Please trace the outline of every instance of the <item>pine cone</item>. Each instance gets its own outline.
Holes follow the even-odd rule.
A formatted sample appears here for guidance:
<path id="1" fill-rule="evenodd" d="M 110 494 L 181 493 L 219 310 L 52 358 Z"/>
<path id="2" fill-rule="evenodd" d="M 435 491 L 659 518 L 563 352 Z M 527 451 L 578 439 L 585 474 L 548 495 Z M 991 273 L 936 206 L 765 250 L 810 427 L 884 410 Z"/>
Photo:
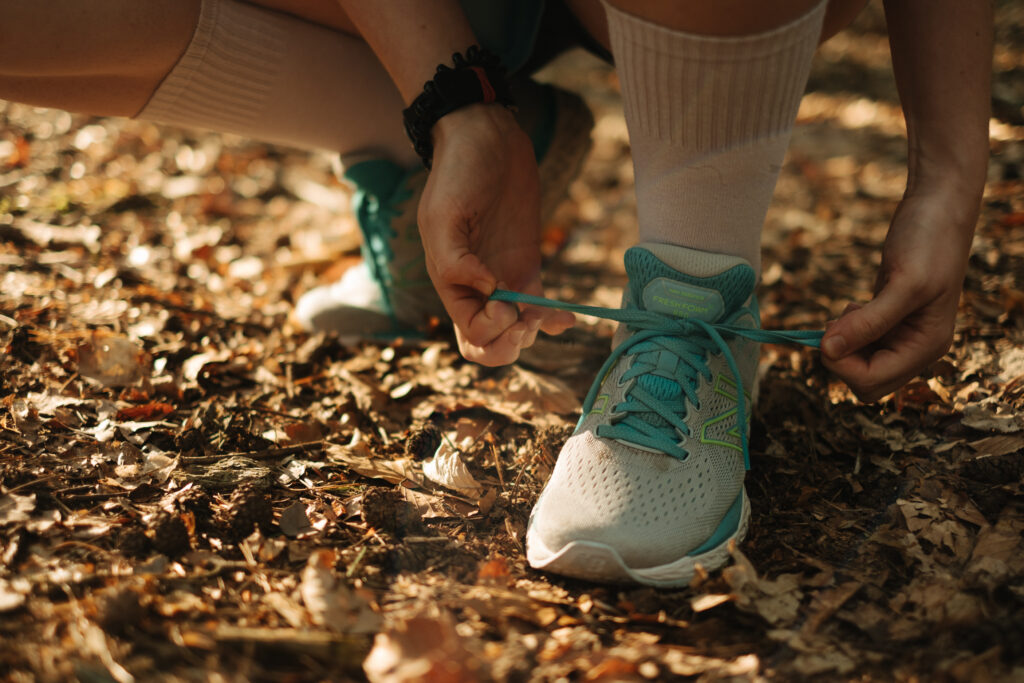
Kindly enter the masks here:
<path id="1" fill-rule="evenodd" d="M 190 551 L 191 545 L 187 528 L 184 522 L 179 515 L 165 512 L 160 512 L 154 520 L 151 526 L 152 539 L 153 547 L 159 552 L 171 558 L 176 558 Z"/>
<path id="2" fill-rule="evenodd" d="M 408 534 L 418 532 L 422 527 L 421 520 L 414 507 L 404 500 L 396 490 L 384 487 L 370 487 L 364 492 L 362 502 L 362 512 L 365 522 L 371 527 L 379 531 L 388 533 L 400 538 Z"/>
<path id="3" fill-rule="evenodd" d="M 108 633 L 115 636 L 124 636 L 136 628 L 145 616 L 145 610 L 141 602 L 141 595 L 133 589 L 120 589 L 107 594 L 99 603 L 97 618 L 99 625 Z"/>
<path id="4" fill-rule="evenodd" d="M 197 531 L 207 532 L 213 529 L 213 514 L 212 510 L 213 498 L 201 487 L 196 485 L 183 493 L 175 502 L 180 511 L 191 513 L 194 518 Z"/>
<path id="5" fill-rule="evenodd" d="M 181 453 L 202 452 L 204 445 L 207 441 L 200 429 L 192 427 L 175 435 L 174 440 L 175 446 Z"/>
<path id="6" fill-rule="evenodd" d="M 267 494 L 251 484 L 247 484 L 235 491 L 229 502 L 228 507 L 221 520 L 221 524 L 226 540 L 238 542 L 251 535 L 256 527 L 264 531 L 268 531 L 273 523 L 273 511 L 270 499 Z"/>
<path id="7" fill-rule="evenodd" d="M 131 557 L 141 557 L 146 555 L 149 551 L 151 544 L 143 529 L 137 526 L 130 526 L 121 530 L 117 539 L 117 548 L 125 555 Z"/>
<path id="8" fill-rule="evenodd" d="M 405 448 L 405 455 L 418 460 L 422 460 L 433 456 L 440 445 L 442 437 L 439 429 L 434 423 L 428 422 L 412 429 Z"/>

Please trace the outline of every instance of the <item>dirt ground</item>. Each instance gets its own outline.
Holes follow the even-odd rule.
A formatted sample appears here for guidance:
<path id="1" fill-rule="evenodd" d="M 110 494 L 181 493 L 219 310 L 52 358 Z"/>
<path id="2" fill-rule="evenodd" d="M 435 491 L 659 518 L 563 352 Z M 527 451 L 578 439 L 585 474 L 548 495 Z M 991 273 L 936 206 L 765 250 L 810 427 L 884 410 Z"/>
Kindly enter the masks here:
<path id="1" fill-rule="evenodd" d="M 0 103 L 0 678 L 11 680 L 499 680 L 1024 680 L 1024 32 L 1024 6 L 997 2 L 992 162 L 953 349 L 923 377 L 876 405 L 860 405 L 808 349 L 764 347 L 747 482 L 755 523 L 730 566 L 677 591 L 598 585 L 535 572 L 525 564 L 523 542 L 528 513 L 578 415 L 582 397 L 608 349 L 611 327 L 589 318 L 562 338 L 544 339 L 515 366 L 491 370 L 462 361 L 443 325 L 426 338 L 370 342 L 301 333 L 288 319 L 295 298 L 358 260 L 359 232 L 348 211 L 350 191 L 332 177 L 329 156 L 276 148 L 237 138 Z M 905 136 L 879 13 L 875 7 L 819 53 L 767 224 L 761 305 L 766 328 L 819 329 L 850 302 L 869 298 L 885 230 L 905 183 Z M 627 138 L 614 73 L 587 55 L 573 53 L 542 74 L 585 95 L 595 112 L 594 150 L 546 232 L 548 293 L 579 303 L 616 306 L 623 281 L 622 252 L 635 238 L 635 210 Z"/>

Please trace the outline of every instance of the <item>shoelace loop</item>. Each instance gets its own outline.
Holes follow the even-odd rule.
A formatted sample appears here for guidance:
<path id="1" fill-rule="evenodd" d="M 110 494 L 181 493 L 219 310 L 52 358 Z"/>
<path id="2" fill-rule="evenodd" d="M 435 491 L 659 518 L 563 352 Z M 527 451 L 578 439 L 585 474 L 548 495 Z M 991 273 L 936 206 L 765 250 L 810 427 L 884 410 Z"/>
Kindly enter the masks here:
<path id="1" fill-rule="evenodd" d="M 722 354 L 735 381 L 737 395 L 736 428 L 740 438 L 745 467 L 750 468 L 749 448 L 746 426 L 748 409 L 745 389 L 736 361 L 726 340 L 737 336 L 759 343 L 797 344 L 819 349 L 823 332 L 812 330 L 785 331 L 749 328 L 727 323 L 710 323 L 694 318 L 681 318 L 631 307 L 616 309 L 563 302 L 547 298 L 499 289 L 490 296 L 492 300 L 551 308 L 593 316 L 626 324 L 634 333 L 615 348 L 600 370 L 597 377 L 604 378 L 622 356 L 660 349 L 675 356 L 694 373 L 706 371 L 705 353 L 716 350 Z M 680 417 L 661 400 L 647 391 L 635 388 L 632 397 L 636 405 L 626 406 L 627 411 L 655 413 L 673 427 L 683 433 L 689 432 Z M 657 427 L 644 428 L 642 421 L 635 421 L 627 426 L 642 439 L 675 457 L 685 457 L 685 453 L 675 443 L 667 442 L 656 434 Z M 601 382 L 594 382 L 584 402 L 585 409 L 593 404 Z M 684 381 L 680 385 L 682 391 L 693 404 L 697 400 L 692 386 Z"/>

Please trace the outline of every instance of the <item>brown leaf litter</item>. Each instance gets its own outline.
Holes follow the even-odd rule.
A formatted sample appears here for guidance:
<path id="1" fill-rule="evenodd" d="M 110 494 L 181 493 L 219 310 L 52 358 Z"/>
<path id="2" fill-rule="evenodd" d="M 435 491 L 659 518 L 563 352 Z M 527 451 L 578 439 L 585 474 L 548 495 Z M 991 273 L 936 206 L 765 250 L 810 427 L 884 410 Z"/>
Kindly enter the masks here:
<path id="1" fill-rule="evenodd" d="M 355 262 L 358 236 L 328 159 L 228 138 L 0 103 L 0 588 L 0 676 L 6 680 L 546 680 L 1018 680 L 1024 676 L 1024 224 L 1024 88 L 1019 87 L 1021 15 L 1000 2 L 992 163 L 953 350 L 925 375 L 876 406 L 859 406 L 808 351 L 766 347 L 751 440 L 753 528 L 728 567 L 677 590 L 595 585 L 536 572 L 526 566 L 523 543 L 527 519 L 610 341 L 607 324 L 589 320 L 561 339 L 546 339 L 511 368 L 487 369 L 462 361 L 443 329 L 424 339 L 355 343 L 298 332 L 287 323 L 291 301 L 316 281 L 313 269 Z M 762 315 L 768 327 L 820 327 L 850 300 L 869 296 L 888 219 L 902 191 L 905 141 L 875 10 L 819 56 L 766 230 Z M 554 293 L 581 303 L 614 305 L 635 220 L 625 130 L 611 72 L 579 54 L 549 73 L 588 96 L 598 119 L 594 152 L 549 229 L 546 277 Z"/>

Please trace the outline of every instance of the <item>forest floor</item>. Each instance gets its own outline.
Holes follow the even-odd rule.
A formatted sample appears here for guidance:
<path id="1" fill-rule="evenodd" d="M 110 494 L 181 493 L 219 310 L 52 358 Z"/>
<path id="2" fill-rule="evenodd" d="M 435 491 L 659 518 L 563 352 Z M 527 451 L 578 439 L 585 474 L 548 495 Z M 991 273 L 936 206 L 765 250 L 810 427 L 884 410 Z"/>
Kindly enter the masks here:
<path id="1" fill-rule="evenodd" d="M 1024 678 L 1024 13 L 1024 7 L 999 3 L 991 168 L 952 350 L 922 377 L 876 405 L 862 405 L 824 370 L 815 351 L 765 346 L 747 484 L 755 521 L 729 567 L 676 590 L 599 585 L 536 572 L 525 563 L 523 541 L 528 514 L 578 416 L 582 397 L 609 348 L 611 327 L 586 317 L 565 337 L 544 339 L 514 366 L 490 370 L 461 360 L 445 328 L 424 339 L 369 342 L 302 333 L 288 318 L 297 296 L 357 261 L 359 236 L 349 212 L 350 192 L 332 176 L 329 157 L 121 119 L 94 118 L 0 102 L 0 678 L 11 680 L 567 680 L 760 679 L 980 681 Z M 851 302 L 869 299 L 887 223 L 904 189 L 906 142 L 879 14 L 874 8 L 819 53 L 765 231 L 762 314 L 766 328 L 819 329 Z M 636 237 L 632 171 L 614 72 L 583 54 L 571 54 L 544 75 L 585 94 L 596 115 L 593 153 L 546 233 L 548 293 L 579 303 L 616 306 L 623 281 L 622 252 Z M 433 458 L 440 434 L 447 463 L 463 468 L 454 479 Z"/>

